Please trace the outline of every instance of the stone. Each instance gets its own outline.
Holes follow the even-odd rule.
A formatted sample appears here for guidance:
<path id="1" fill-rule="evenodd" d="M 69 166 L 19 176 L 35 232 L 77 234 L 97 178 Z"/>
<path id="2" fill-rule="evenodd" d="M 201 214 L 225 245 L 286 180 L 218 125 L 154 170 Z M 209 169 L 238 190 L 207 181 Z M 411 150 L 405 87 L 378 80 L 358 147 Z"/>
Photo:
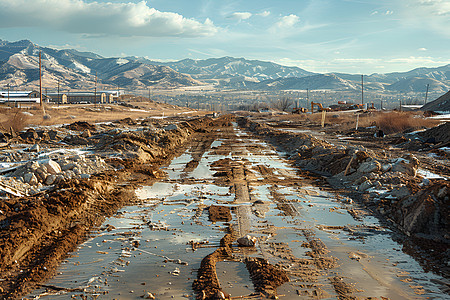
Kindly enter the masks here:
<path id="1" fill-rule="evenodd" d="M 170 124 L 166 126 L 163 128 L 165 131 L 175 130 L 178 130 L 178 126 L 175 124 Z"/>
<path id="2" fill-rule="evenodd" d="M 48 160 L 43 160 L 41 161 L 41 165 L 45 166 L 47 168 L 47 172 L 50 174 L 57 174 L 62 172 L 60 165 L 55 161 L 50 159 L 46 159 Z"/>
<path id="3" fill-rule="evenodd" d="M 71 170 L 79 166 L 75 163 L 65 163 L 67 164 L 62 164 L 61 166 L 61 170 L 64 171 Z"/>
<path id="4" fill-rule="evenodd" d="M 367 191 L 368 189 L 372 187 L 372 182 L 369 180 L 363 182 L 359 185 L 358 190 L 358 191 L 363 192 Z"/>
<path id="5" fill-rule="evenodd" d="M 47 185 L 51 185 L 55 182 L 56 178 L 56 175 L 52 174 L 48 175 L 45 181 L 46 186 Z"/>
<path id="6" fill-rule="evenodd" d="M 90 130 L 88 130 L 84 131 L 81 135 L 81 137 L 86 138 L 87 138 L 91 137 L 91 133 Z"/>
<path id="7" fill-rule="evenodd" d="M 85 145 L 89 144 L 88 140 L 85 138 L 80 136 L 72 135 L 68 135 L 70 136 L 66 136 L 63 141 L 68 144 L 73 145 Z"/>
<path id="8" fill-rule="evenodd" d="M 383 166 L 382 164 L 381 171 L 384 173 L 390 171 L 392 167 L 392 164 L 384 164 Z"/>
<path id="9" fill-rule="evenodd" d="M 34 173 L 34 174 L 39 182 L 41 182 L 45 181 L 46 177 L 47 177 L 47 173 L 43 171 L 43 170 L 39 168 L 40 169 L 35 170 Z"/>
<path id="10" fill-rule="evenodd" d="M 35 185 L 39 182 L 38 181 L 36 177 L 33 173 L 29 172 L 31 173 L 26 173 L 23 177 L 25 183 L 27 183 L 31 185 Z"/>
<path id="11" fill-rule="evenodd" d="M 40 147 L 39 144 L 34 144 L 33 146 L 29 148 L 29 152 L 38 152 L 40 151 Z"/>
<path id="12" fill-rule="evenodd" d="M 50 130 L 48 133 L 50 139 L 52 140 L 56 140 L 58 137 L 58 132 L 55 130 Z"/>
<path id="13" fill-rule="evenodd" d="M 253 237 L 249 235 L 246 235 L 246 236 L 238 238 L 237 241 L 240 247 L 241 246 L 247 247 L 251 247 L 255 246 L 257 239 L 256 237 Z"/>
<path id="14" fill-rule="evenodd" d="M 408 187 L 404 185 L 402 185 L 392 189 L 390 192 L 391 197 L 393 197 L 397 199 L 402 199 L 410 195 L 411 193 Z"/>
<path id="15" fill-rule="evenodd" d="M 362 173 L 366 173 L 379 172 L 381 169 L 381 165 L 378 161 L 374 160 L 370 161 L 361 163 L 357 171 Z"/>

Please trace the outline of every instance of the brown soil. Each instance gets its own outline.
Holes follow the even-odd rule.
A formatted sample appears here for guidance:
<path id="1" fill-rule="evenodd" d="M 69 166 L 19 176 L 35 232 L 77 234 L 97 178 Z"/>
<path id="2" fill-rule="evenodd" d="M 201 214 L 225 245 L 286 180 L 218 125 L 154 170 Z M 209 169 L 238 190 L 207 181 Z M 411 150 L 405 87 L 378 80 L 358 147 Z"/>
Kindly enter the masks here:
<path id="1" fill-rule="evenodd" d="M 224 259 L 232 257 L 232 242 L 234 239 L 233 229 L 229 228 L 229 232 L 221 239 L 219 248 L 204 258 L 201 263 L 200 267 L 197 272 L 197 279 L 193 283 L 193 289 L 197 294 L 196 299 L 224 299 L 228 296 L 222 290 L 217 276 L 216 267 L 217 262 L 223 261 Z"/>
<path id="2" fill-rule="evenodd" d="M 261 121 L 255 121 L 248 118 L 238 118 L 238 124 L 254 133 L 261 138 L 289 153 L 297 166 L 303 170 L 312 172 L 317 179 L 322 180 L 326 178 L 334 188 L 339 188 L 341 192 L 360 202 L 374 214 L 388 222 L 394 222 L 393 230 L 401 230 L 405 235 L 399 238 L 409 249 L 413 249 L 411 241 L 423 251 L 414 251 L 415 256 L 426 256 L 425 260 L 419 259 L 426 269 L 431 269 L 445 276 L 449 276 L 450 270 L 446 263 L 450 247 L 449 240 L 449 189 L 447 180 L 430 179 L 430 185 L 423 185 L 420 177 L 398 172 L 390 177 L 379 178 L 381 185 L 405 185 L 409 192 L 403 198 L 391 200 L 383 199 L 376 201 L 371 201 L 368 193 L 359 193 L 349 189 L 340 181 L 334 179 L 337 174 L 345 174 L 348 181 L 352 173 L 356 174 L 354 180 L 358 180 L 361 175 L 355 171 L 363 162 L 368 161 L 372 158 L 383 159 L 387 157 L 406 157 L 404 150 L 394 149 L 388 152 L 391 147 L 396 147 L 389 142 L 395 142 L 395 138 L 389 137 L 379 141 L 371 134 L 366 137 L 359 139 L 340 140 L 335 137 L 336 130 L 327 129 L 328 133 L 324 135 L 314 135 L 277 130 L 270 127 L 267 120 Z M 419 152 L 413 152 L 420 160 L 421 166 L 433 172 L 449 175 L 448 162 L 441 160 L 442 164 L 437 164 L 427 156 Z M 425 131 L 424 136 L 434 136 L 440 141 L 446 139 L 449 131 L 448 124 Z M 282 199 L 275 194 L 273 198 L 282 204 Z M 259 170 L 263 173 L 270 172 L 262 166 Z M 279 205 L 279 209 L 286 210 L 283 205 Z M 359 213 L 352 211 L 356 219 Z M 305 126 L 299 125 L 295 128 L 305 128 Z M 428 255 L 431 253 L 441 253 L 438 255 Z M 272 123 L 277 124 L 276 120 Z"/>
<path id="3" fill-rule="evenodd" d="M 162 174 L 158 171 L 160 165 L 168 161 L 176 153 L 184 148 L 183 144 L 199 128 L 229 124 L 229 119 L 225 118 L 214 120 L 206 118 L 191 120 L 176 131 L 171 130 L 162 137 L 164 141 L 157 144 L 153 143 L 150 136 L 148 141 L 129 135 L 120 135 L 110 140 L 105 140 L 101 145 L 110 149 L 119 145 L 124 150 L 137 153 L 136 155 L 119 162 L 126 167 L 118 171 L 109 171 L 93 176 L 88 179 L 64 181 L 51 191 L 24 198 L 14 198 L 0 202 L 2 213 L 0 217 L 0 270 L 3 279 L 0 283 L 0 299 L 14 299 L 35 288 L 41 282 L 51 277 L 59 263 L 67 257 L 67 253 L 74 250 L 78 244 L 85 240 L 92 229 L 100 225 L 105 218 L 111 216 L 122 206 L 136 201 L 134 194 L 135 185 L 142 182 L 150 183 Z"/>
<path id="4" fill-rule="evenodd" d="M 88 130 L 92 132 L 97 130 L 96 129 L 95 125 L 93 125 L 87 122 L 83 121 L 78 121 L 68 125 L 64 126 L 64 128 L 65 128 L 76 131 L 83 131 Z"/>
<path id="5" fill-rule="evenodd" d="M 276 299 L 276 289 L 284 283 L 289 281 L 289 278 L 286 272 L 280 268 L 270 264 L 266 259 L 260 258 L 250 257 L 245 260 L 246 266 L 249 272 L 256 290 L 258 292 L 262 293 L 266 297 Z"/>
<path id="6" fill-rule="evenodd" d="M 209 217 L 210 221 L 215 222 L 228 222 L 232 220 L 232 217 L 231 212 L 229 207 L 212 205 L 213 206 L 210 206 L 208 210 L 209 212 Z"/>

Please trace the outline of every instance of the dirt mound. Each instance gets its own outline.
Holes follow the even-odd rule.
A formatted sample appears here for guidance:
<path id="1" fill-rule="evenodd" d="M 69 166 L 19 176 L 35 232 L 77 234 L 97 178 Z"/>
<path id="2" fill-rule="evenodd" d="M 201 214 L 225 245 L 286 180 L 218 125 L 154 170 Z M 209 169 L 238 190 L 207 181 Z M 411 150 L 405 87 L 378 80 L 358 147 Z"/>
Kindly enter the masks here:
<path id="1" fill-rule="evenodd" d="M 83 131 L 88 130 L 92 132 L 95 132 L 96 130 L 96 126 L 84 121 L 78 121 L 71 124 L 64 126 L 64 128 L 66 128 L 70 130 L 79 131 Z"/>
<path id="2" fill-rule="evenodd" d="M 219 206 L 213 205 L 209 207 L 209 219 L 213 222 L 228 222 L 232 220 L 232 216 L 230 210 L 230 208 L 225 206 Z"/>
<path id="3" fill-rule="evenodd" d="M 450 111 L 450 91 L 435 100 L 424 105 L 421 109 L 421 110 L 430 111 Z"/>
<path id="4" fill-rule="evenodd" d="M 448 122 L 443 124 L 429 129 L 423 132 L 418 133 L 418 135 L 422 137 L 426 142 L 435 143 L 446 143 L 450 142 L 450 122 L 449 124 Z"/>
<path id="5" fill-rule="evenodd" d="M 245 260 L 245 262 L 248 270 L 252 279 L 254 285 L 257 292 L 259 292 L 272 299 L 277 299 L 276 294 L 276 289 L 284 283 L 289 282 L 289 278 L 286 272 L 280 268 L 270 264 L 267 260 L 262 258 L 250 257 Z"/>

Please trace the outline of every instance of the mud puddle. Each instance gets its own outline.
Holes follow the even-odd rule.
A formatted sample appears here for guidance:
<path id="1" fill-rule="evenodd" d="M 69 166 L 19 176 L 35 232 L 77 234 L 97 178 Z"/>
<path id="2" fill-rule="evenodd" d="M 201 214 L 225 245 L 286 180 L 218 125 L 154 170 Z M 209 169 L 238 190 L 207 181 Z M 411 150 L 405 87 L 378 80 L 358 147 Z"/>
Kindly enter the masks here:
<path id="1" fill-rule="evenodd" d="M 441 299 L 448 296 L 441 292 L 443 278 L 423 271 L 417 262 L 401 251 L 401 246 L 392 240 L 390 231 L 380 225 L 376 218 L 365 214 L 348 199 L 321 189 L 297 175 L 296 169 L 276 151 L 264 142 L 250 137 L 235 126 L 232 130 L 220 132 L 197 160 L 198 165 L 188 172 L 186 166 L 200 154 L 188 150 L 164 169 L 168 178 L 151 186 L 144 186 L 136 191 L 136 195 L 143 201 L 141 205 L 125 207 L 104 223 L 98 232 L 92 232 L 92 238 L 82 245 L 60 268 L 57 275 L 42 288 L 29 295 L 49 299 L 62 299 L 87 297 L 93 299 L 138 299 L 153 296 L 157 299 L 195 299 L 195 293 L 192 286 L 203 259 L 220 247 L 220 242 L 230 226 L 241 235 L 248 234 L 257 240 L 255 247 L 239 247 L 234 238 L 231 256 L 215 263 L 214 269 L 222 291 L 234 297 L 247 296 L 257 291 L 264 295 L 278 294 L 278 298 L 289 299 L 295 298 L 382 297 L 393 299 Z M 244 262 L 250 258 L 263 258 L 272 268 L 286 271 L 290 280 L 277 288 L 276 278 L 251 276 Z M 212 222 L 207 214 L 210 205 L 219 205 L 231 208 L 232 218 L 230 222 Z"/>

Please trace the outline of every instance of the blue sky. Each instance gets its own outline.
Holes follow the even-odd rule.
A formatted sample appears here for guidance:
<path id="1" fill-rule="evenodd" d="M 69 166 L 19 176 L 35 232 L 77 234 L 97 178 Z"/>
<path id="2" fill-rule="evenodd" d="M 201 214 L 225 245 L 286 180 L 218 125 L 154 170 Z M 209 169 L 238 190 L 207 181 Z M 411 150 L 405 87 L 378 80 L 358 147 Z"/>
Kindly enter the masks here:
<path id="1" fill-rule="evenodd" d="M 29 39 L 38 45 L 59 48 L 72 48 L 82 51 L 91 51 L 107 57 L 116 56 L 141 56 L 156 60 L 177 60 L 185 58 L 201 59 L 226 56 L 273 61 L 284 65 L 297 66 L 313 72 L 382 73 L 409 70 L 418 67 L 432 67 L 450 64 L 450 0 L 223 0 L 97 0 L 0 0 L 0 38 L 11 41 Z"/>

